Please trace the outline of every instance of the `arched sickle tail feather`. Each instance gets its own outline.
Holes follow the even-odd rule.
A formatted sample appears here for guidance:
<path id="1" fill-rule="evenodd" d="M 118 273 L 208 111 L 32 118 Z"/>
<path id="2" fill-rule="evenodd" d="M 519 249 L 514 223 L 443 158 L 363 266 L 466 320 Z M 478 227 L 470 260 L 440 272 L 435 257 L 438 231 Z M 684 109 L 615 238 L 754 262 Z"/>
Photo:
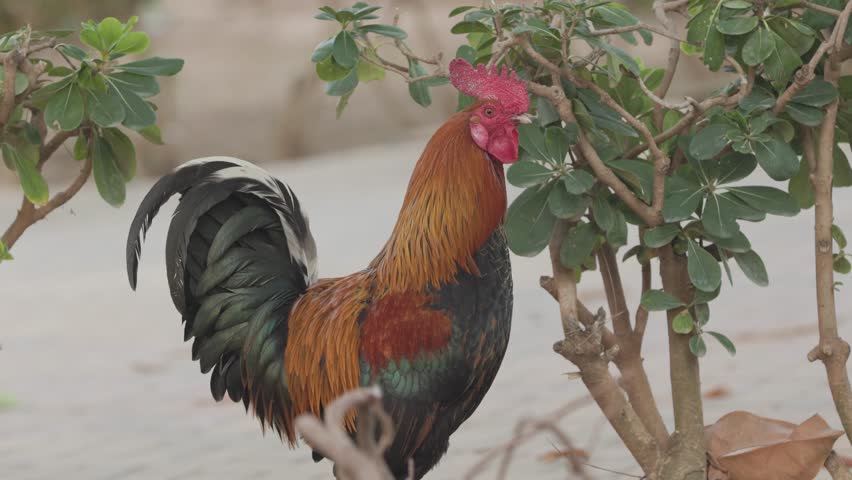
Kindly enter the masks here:
<path id="1" fill-rule="evenodd" d="M 288 332 L 288 317 L 295 302 L 316 279 L 316 248 L 305 216 L 296 197 L 288 187 L 257 167 L 241 160 L 223 157 L 212 157 L 187 163 L 157 182 L 143 200 L 131 225 L 126 249 L 128 276 L 131 286 L 135 288 L 142 240 L 157 211 L 173 195 L 180 194 L 181 198 L 170 223 L 166 244 L 166 264 L 171 296 L 185 323 L 185 339 L 193 338 L 192 357 L 199 361 L 202 373 L 211 372 L 210 392 L 217 401 L 227 394 L 234 401 L 243 401 L 267 425 L 294 441 L 290 400 L 283 365 Z"/>

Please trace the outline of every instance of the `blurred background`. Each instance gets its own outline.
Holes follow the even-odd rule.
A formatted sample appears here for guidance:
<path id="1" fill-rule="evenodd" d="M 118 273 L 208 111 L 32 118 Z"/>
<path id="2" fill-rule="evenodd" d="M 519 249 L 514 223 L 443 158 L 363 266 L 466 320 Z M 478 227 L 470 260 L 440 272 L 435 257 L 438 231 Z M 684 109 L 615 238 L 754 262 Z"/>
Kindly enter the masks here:
<path id="1" fill-rule="evenodd" d="M 120 210 L 108 207 L 89 184 L 69 203 L 26 232 L 13 251 L 16 260 L 0 265 L 0 479 L 47 479 L 276 478 L 331 479 L 329 464 L 314 465 L 306 448 L 290 452 L 273 434 L 264 436 L 240 406 L 211 400 L 206 379 L 192 362 L 166 288 L 162 255 L 166 217 L 155 223 L 143 252 L 139 291 L 133 294 L 125 282 L 123 246 L 130 217 L 156 176 L 189 159 L 209 155 L 232 155 L 259 163 L 293 187 L 310 215 L 323 276 L 344 275 L 364 267 L 383 244 L 393 225 L 412 167 L 429 136 L 453 111 L 457 100 L 451 87 L 433 89 L 433 105 L 426 110 L 410 101 L 405 83 L 394 77 L 360 86 L 341 119 L 335 120 L 335 99 L 325 96 L 308 57 L 316 44 L 333 34 L 335 25 L 312 19 L 318 5 L 348 6 L 346 1 L 216 0 L 3 0 L 0 4 L 0 33 L 30 22 L 35 28 L 75 27 L 88 18 L 141 16 L 139 29 L 151 34 L 152 54 L 186 59 L 185 69 L 176 77 L 163 80 L 158 115 L 166 146 L 138 142 L 141 176 L 128 185 L 127 202 Z M 747 228 L 769 269 L 772 287 L 760 290 L 734 271 L 734 288 L 726 287 L 713 312 L 714 327 L 734 338 L 741 352 L 731 358 L 715 344 L 702 362 L 707 423 L 736 408 L 799 422 L 817 412 L 838 427 L 821 365 L 808 364 L 804 355 L 816 343 L 811 249 L 812 211 L 793 219 L 777 217 Z M 452 437 L 450 452 L 429 478 L 461 478 L 486 450 L 509 440 L 518 420 L 547 413 L 584 394 L 586 389 L 569 375 L 572 366 L 552 353 L 551 346 L 561 333 L 554 303 L 537 286 L 539 275 L 547 272 L 546 258 L 513 258 L 515 312 L 512 338 L 502 370 L 478 412 Z M 379 0 L 386 24 L 397 11 L 414 50 L 425 57 L 441 51 L 450 58 L 464 38 L 450 35 L 448 13 L 460 0 Z M 572 410 L 559 424 L 578 445 L 590 453 L 590 463 L 632 474 L 639 472 L 595 406 Z M 520 449 L 509 478 L 566 478 L 565 468 L 546 435 Z M 653 316 L 645 349 L 646 363 L 665 418 L 671 407 L 663 316 Z M 671 96 L 702 96 L 713 89 L 703 65 L 684 57 Z M 0 168 L 0 225 L 12 221 L 20 196 L 15 177 Z M 62 184 L 76 164 L 54 157 L 45 172 L 52 186 Z M 592 307 L 606 303 L 596 277 L 582 284 L 581 296 Z M 651 65 L 664 66 L 668 41 L 660 40 L 640 52 Z M 852 226 L 852 195 L 838 193 L 836 223 Z M 852 304 L 849 294 L 837 296 L 842 333 L 849 339 Z M 631 303 L 638 301 L 638 270 L 629 262 L 623 272 Z M 589 478 L 626 478 L 590 468 Z M 635 10 L 653 23 L 649 8 Z M 651 6 L 648 2 L 631 2 L 634 7 Z M 491 468 L 481 478 L 495 478 Z"/>

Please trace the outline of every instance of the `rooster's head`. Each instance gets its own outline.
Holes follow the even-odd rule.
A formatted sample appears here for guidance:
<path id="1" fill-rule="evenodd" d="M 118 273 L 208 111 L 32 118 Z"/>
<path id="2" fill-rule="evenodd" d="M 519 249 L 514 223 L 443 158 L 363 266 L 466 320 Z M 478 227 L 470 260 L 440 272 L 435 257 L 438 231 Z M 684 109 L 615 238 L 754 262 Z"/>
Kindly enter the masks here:
<path id="1" fill-rule="evenodd" d="M 514 72 L 509 72 L 505 66 L 500 71 L 495 67 L 487 69 L 485 65 L 480 65 L 476 69 L 464 59 L 456 58 L 450 63 L 450 76 L 452 83 L 460 92 L 480 100 L 468 109 L 470 132 L 475 143 L 494 159 L 505 164 L 514 163 L 518 158 L 519 136 L 516 127 L 517 123 L 530 123 L 526 113 L 530 106 L 525 83 L 516 77 Z"/>

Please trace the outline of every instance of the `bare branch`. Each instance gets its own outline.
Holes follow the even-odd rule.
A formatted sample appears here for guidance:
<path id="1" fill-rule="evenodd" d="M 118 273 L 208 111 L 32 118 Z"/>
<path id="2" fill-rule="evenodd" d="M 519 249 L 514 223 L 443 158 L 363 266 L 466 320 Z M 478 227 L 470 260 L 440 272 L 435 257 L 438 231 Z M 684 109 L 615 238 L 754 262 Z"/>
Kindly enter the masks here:
<path id="1" fill-rule="evenodd" d="M 847 467 L 844 463 L 834 451 L 832 451 L 827 458 L 824 464 L 826 469 L 830 474 L 833 480 L 852 480 L 852 475 Z"/>
<path id="2" fill-rule="evenodd" d="M 642 23 L 632 25 L 598 30 L 590 32 L 590 36 L 604 36 L 631 32 L 639 30 L 647 30 L 678 42 L 689 43 L 685 40 L 681 39 L 672 33 L 655 26 Z"/>
<path id="3" fill-rule="evenodd" d="M 810 361 L 821 360 L 826 368 L 829 386 L 835 406 L 848 438 L 852 439 L 852 395 L 846 363 L 850 354 L 850 345 L 840 337 L 837 324 L 834 288 L 833 255 L 833 239 L 831 233 L 833 221 L 832 179 L 833 165 L 833 152 L 835 144 L 835 131 L 839 102 L 836 100 L 827 106 L 823 122 L 820 128 L 816 156 L 816 165 L 810 179 L 814 189 L 815 205 L 815 265 L 819 343 L 807 356 Z M 824 80 L 836 87 L 840 76 L 840 66 L 834 54 L 824 63 Z M 842 18 L 847 18 L 852 10 L 852 1 L 844 9 Z"/>
<path id="4" fill-rule="evenodd" d="M 654 98 L 664 99 L 670 87 L 676 72 L 681 52 L 679 40 L 672 39 L 670 43 L 667 65 L 664 76 L 660 84 L 655 93 Z M 657 18 L 668 32 L 674 35 L 676 30 L 666 12 L 681 6 L 666 8 L 668 4 L 664 3 L 660 0 L 656 0 L 653 5 L 653 9 Z M 658 130 L 662 130 L 663 126 L 664 114 L 661 108 L 666 107 L 661 102 L 657 102 L 654 111 L 654 123 Z"/>
<path id="5" fill-rule="evenodd" d="M 393 431 L 386 430 L 391 423 L 389 417 L 380 409 L 381 393 L 377 386 L 349 391 L 326 406 L 323 421 L 310 414 L 302 414 L 295 419 L 295 426 L 310 446 L 334 462 L 336 477 L 340 480 L 390 480 L 394 478 L 386 466 L 383 456 L 384 449 L 390 444 L 386 437 L 393 437 Z M 365 415 L 374 415 L 383 428 L 379 441 L 375 443 L 373 435 L 358 435 L 359 445 L 354 444 L 344 426 L 344 418 L 348 412 L 357 407 L 359 418 Z"/>
<path id="6" fill-rule="evenodd" d="M 0 129 L 8 122 L 14 109 L 15 103 L 15 77 L 17 70 L 17 66 L 20 61 L 22 56 L 18 50 L 14 49 L 2 56 L 2 62 L 5 80 L 3 83 L 2 101 L 0 101 Z"/>
<path id="7" fill-rule="evenodd" d="M 800 1 L 798 6 L 806 7 L 811 9 L 839 17 L 841 15 L 841 11 L 828 7 L 821 5 L 805 0 Z"/>

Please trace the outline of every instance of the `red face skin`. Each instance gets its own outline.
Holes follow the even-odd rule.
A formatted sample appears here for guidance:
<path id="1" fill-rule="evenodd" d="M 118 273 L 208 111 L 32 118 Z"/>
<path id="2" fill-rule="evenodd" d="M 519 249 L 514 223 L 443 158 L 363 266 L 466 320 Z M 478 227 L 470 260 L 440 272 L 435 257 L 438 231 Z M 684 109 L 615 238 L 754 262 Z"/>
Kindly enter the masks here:
<path id="1" fill-rule="evenodd" d="M 518 160 L 519 135 L 516 128 L 518 122 L 514 119 L 515 115 L 505 111 L 499 102 L 486 102 L 479 106 L 470 116 L 469 124 L 471 134 L 476 144 L 485 151 L 494 159 L 504 164 L 511 164 Z"/>

